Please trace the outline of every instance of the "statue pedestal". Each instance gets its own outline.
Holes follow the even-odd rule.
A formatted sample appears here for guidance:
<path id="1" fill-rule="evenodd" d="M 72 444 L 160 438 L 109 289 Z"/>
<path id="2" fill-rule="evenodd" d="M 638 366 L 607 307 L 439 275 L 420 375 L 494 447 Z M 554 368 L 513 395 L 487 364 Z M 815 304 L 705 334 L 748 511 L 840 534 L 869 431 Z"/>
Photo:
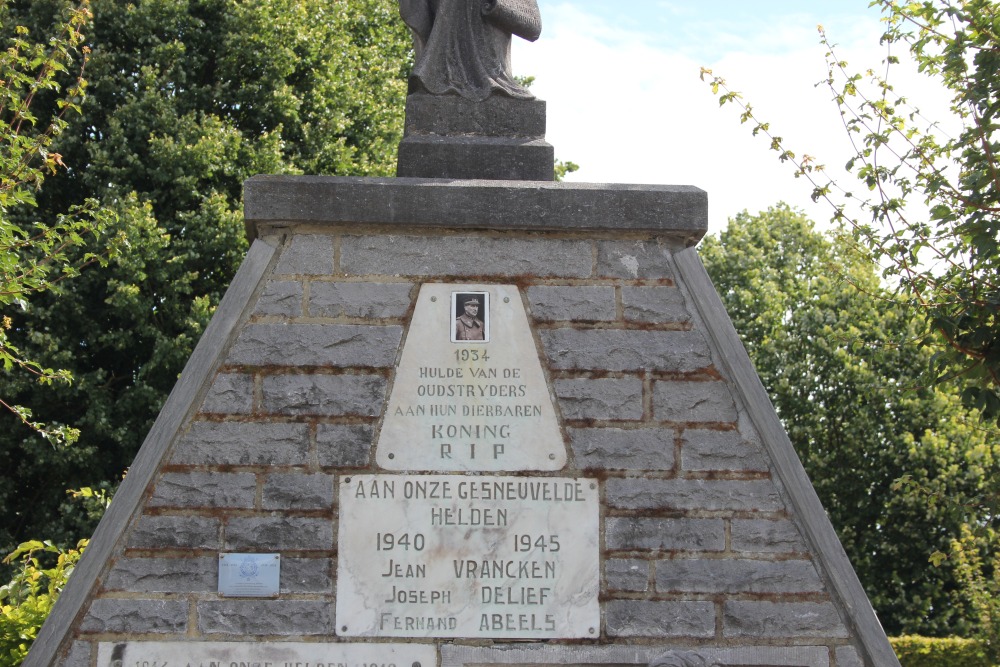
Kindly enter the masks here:
<path id="1" fill-rule="evenodd" d="M 546 102 L 537 99 L 527 100 L 495 95 L 481 102 L 470 101 L 458 96 L 415 93 L 407 97 L 405 133 L 399 148 L 397 175 L 401 177 L 552 181 L 554 177 L 554 148 L 544 140 L 546 125 Z"/>
<path id="2" fill-rule="evenodd" d="M 23 667 L 170 664 L 371 665 L 442 667 L 679 667 L 900 667 L 881 627 L 694 247 L 707 229 L 707 194 L 695 187 L 413 178 L 256 176 L 245 183 L 244 214 L 252 246 L 32 649 Z M 477 298 L 484 337 L 460 340 L 451 327 L 470 296 Z M 268 562 L 278 573 L 278 590 L 261 591 Z M 219 586 L 219 573 L 238 569 L 239 585 Z"/>

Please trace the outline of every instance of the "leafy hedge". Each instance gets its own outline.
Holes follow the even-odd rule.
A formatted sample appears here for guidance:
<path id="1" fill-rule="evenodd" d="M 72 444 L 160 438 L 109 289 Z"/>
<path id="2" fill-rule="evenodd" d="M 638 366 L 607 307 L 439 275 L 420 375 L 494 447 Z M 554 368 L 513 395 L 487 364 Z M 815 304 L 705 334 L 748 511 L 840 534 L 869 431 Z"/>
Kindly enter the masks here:
<path id="1" fill-rule="evenodd" d="M 998 667 L 988 657 L 986 649 L 980 642 L 971 639 L 951 638 L 932 638 L 917 636 L 903 636 L 889 639 L 903 667 Z"/>
<path id="2" fill-rule="evenodd" d="M 33 540 L 22 544 L 3 561 L 16 564 L 18 568 L 10 582 L 0 587 L 0 667 L 17 667 L 23 661 L 41 626 L 66 583 L 87 544 L 87 540 L 81 540 L 75 549 L 62 549 L 49 542 Z M 42 561 L 56 558 L 53 567 L 46 567 Z"/>

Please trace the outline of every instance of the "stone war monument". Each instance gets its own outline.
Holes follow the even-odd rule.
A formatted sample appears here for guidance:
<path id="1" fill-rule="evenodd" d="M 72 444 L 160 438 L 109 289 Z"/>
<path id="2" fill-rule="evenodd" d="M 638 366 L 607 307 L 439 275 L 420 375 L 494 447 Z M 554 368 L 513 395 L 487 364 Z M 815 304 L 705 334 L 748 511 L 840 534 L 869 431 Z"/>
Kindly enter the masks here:
<path id="1" fill-rule="evenodd" d="M 536 38 L 542 26 L 534 0 L 400 0 L 417 49 L 396 178 L 258 176 L 245 185 L 245 219 L 252 246 L 24 664 L 28 667 L 818 667 L 898 667 L 899 663 L 693 247 L 707 230 L 707 193 L 691 187 L 553 183 L 553 148 L 545 142 L 545 105 L 517 84 L 510 72 L 510 38 Z"/>

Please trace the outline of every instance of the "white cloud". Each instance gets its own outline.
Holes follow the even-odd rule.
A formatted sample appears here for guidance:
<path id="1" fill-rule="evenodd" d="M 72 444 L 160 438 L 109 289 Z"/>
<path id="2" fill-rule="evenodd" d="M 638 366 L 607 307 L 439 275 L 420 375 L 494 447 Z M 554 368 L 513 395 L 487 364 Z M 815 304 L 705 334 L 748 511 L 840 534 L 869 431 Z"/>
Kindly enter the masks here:
<path id="1" fill-rule="evenodd" d="M 515 71 L 537 77 L 532 90 L 548 103 L 548 138 L 558 157 L 579 163 L 582 169 L 570 178 L 577 181 L 690 184 L 708 190 L 710 231 L 722 229 L 727 219 L 745 208 L 755 212 L 783 200 L 806 210 L 818 223 L 830 218 L 830 209 L 810 202 L 811 185 L 792 176 L 793 167 L 780 164 L 765 140 L 751 138 L 750 126 L 740 126 L 738 110 L 729 104 L 721 110 L 707 83 L 699 81 L 699 67 L 706 64 L 744 94 L 759 115 L 797 154 L 809 153 L 839 173 L 849 154 L 839 115 L 828 89 L 813 85 L 825 77 L 824 50 L 815 35 L 815 16 L 792 14 L 777 22 L 756 22 L 737 32 L 723 21 L 706 22 L 697 35 L 662 35 L 621 26 L 564 3 L 545 7 L 546 33 L 535 45 L 517 44 L 514 56 Z M 885 55 L 877 43 L 880 29 L 876 14 L 869 13 L 865 22 L 839 20 L 832 37 L 842 45 L 838 53 L 859 67 L 877 65 Z M 698 62 L 688 53 L 714 53 L 712 62 Z M 662 3 L 665 11 L 685 9 L 678 3 Z M 909 76 L 905 86 L 924 86 L 922 80 Z"/>

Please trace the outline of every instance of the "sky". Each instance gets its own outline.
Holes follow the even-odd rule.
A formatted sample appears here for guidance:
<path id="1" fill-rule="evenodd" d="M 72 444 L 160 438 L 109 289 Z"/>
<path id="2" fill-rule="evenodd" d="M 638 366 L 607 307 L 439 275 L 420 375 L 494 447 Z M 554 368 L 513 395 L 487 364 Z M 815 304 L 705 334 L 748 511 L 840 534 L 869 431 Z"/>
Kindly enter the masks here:
<path id="1" fill-rule="evenodd" d="M 722 230 L 730 217 L 745 209 L 754 214 L 782 201 L 801 209 L 822 226 L 831 218 L 830 206 L 811 203 L 809 182 L 793 177 L 794 167 L 780 163 L 766 140 L 752 137 L 750 126 L 740 124 L 738 108 L 732 105 L 720 107 L 708 84 L 699 80 L 701 66 L 710 68 L 753 105 L 756 114 L 798 154 L 812 155 L 832 174 L 854 188 L 854 179 L 843 171 L 851 150 L 829 88 L 814 84 L 826 78 L 825 49 L 820 43 L 816 25 L 822 24 L 840 56 L 861 70 L 880 66 L 887 52 L 878 44 L 883 28 L 878 10 L 868 8 L 868 0 L 539 0 L 543 21 L 542 37 L 533 44 L 515 38 L 512 60 L 515 73 L 536 77 L 531 90 L 548 104 L 547 140 L 555 146 L 556 158 L 577 163 L 581 169 L 566 180 L 596 183 L 646 183 L 694 185 L 708 191 L 710 233 Z M 906 63 L 893 73 L 893 81 L 931 118 L 946 115 L 946 98 Z"/>

